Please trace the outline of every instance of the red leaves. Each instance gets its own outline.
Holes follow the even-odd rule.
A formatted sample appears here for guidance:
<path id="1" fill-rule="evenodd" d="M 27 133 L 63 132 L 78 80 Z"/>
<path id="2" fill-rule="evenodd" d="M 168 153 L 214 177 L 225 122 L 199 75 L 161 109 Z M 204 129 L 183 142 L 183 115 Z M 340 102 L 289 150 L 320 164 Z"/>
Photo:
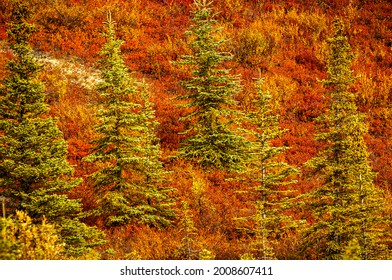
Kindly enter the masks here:
<path id="1" fill-rule="evenodd" d="M 375 180 L 377 186 L 392 189 L 391 141 L 392 129 L 390 120 L 392 57 L 391 53 L 392 37 L 390 17 L 392 6 L 388 1 L 324 1 L 320 3 L 299 0 L 283 1 L 215 1 L 215 7 L 220 11 L 219 20 L 223 27 L 222 37 L 231 38 L 225 49 L 238 55 L 230 66 L 234 72 L 242 75 L 244 89 L 236 98 L 246 113 L 252 109 L 254 97 L 251 86 L 254 78 L 261 72 L 274 98 L 274 109 L 281 113 L 281 126 L 290 130 L 281 138 L 282 144 L 292 147 L 285 153 L 286 162 L 298 167 L 318 153 L 321 144 L 314 142 L 315 118 L 322 114 L 327 104 L 320 81 L 326 76 L 322 42 L 329 27 L 322 24 L 330 22 L 336 15 L 347 15 L 349 2 L 356 16 L 351 18 L 348 33 L 352 48 L 356 53 L 356 60 L 353 66 L 354 75 L 362 75 L 352 89 L 357 95 L 357 105 L 366 115 L 370 126 L 367 142 L 371 155 L 372 166 L 378 174 Z M 170 62 L 187 52 L 184 33 L 189 24 L 189 13 L 193 0 L 103 1 L 68 0 L 56 2 L 57 7 L 36 1 L 33 18 L 40 31 L 33 37 L 36 49 L 60 57 L 74 57 L 92 66 L 97 60 L 99 51 L 104 41 L 101 35 L 105 12 L 111 9 L 119 36 L 124 42 L 122 49 L 127 64 L 140 78 L 145 77 L 152 93 L 154 106 L 159 124 L 157 131 L 165 157 L 176 152 L 187 128 L 187 124 L 178 120 L 185 114 L 185 110 L 178 107 L 174 98 L 182 93 L 178 82 L 182 77 L 188 75 L 187 70 L 174 67 Z M 190 194 L 192 181 L 183 169 L 189 168 L 177 160 L 167 158 L 167 168 L 173 170 L 170 185 L 177 187 L 179 199 L 190 201 L 196 224 L 207 226 L 198 233 L 211 239 L 211 243 L 221 241 L 222 256 L 236 258 L 233 254 L 240 251 L 239 247 L 228 249 L 228 244 L 224 238 L 234 238 L 235 226 L 232 220 L 236 215 L 236 211 L 245 203 L 234 193 L 239 186 L 232 182 L 225 181 L 225 174 L 220 172 L 212 173 L 206 179 L 209 183 L 202 201 L 205 216 L 200 216 L 198 200 Z M 82 177 L 91 172 L 92 167 L 80 160 L 89 152 L 95 109 L 90 105 L 95 102 L 91 92 L 69 82 L 62 93 L 55 74 L 48 71 L 47 92 L 52 114 L 59 118 L 59 126 L 68 142 L 68 159 L 75 168 L 75 176 Z M 153 238 L 159 249 L 146 253 L 144 257 L 171 257 L 161 246 L 162 239 L 182 239 L 178 232 L 155 232 L 150 229 L 137 228 L 126 232 L 112 234 L 121 239 L 142 234 L 146 238 Z M 0 78 L 4 76 L 3 64 L 10 53 L 2 50 L 2 40 L 6 40 L 5 25 L 7 7 L 0 5 Z M 94 207 L 94 197 L 84 184 L 74 191 L 74 196 L 82 198 L 86 208 Z M 312 188 L 312 184 L 303 178 L 299 178 L 298 189 L 303 193 Z M 146 241 L 140 238 L 132 244 L 147 249 Z M 324 22 L 316 24 L 319 17 Z M 123 249 L 118 241 L 118 250 Z"/>

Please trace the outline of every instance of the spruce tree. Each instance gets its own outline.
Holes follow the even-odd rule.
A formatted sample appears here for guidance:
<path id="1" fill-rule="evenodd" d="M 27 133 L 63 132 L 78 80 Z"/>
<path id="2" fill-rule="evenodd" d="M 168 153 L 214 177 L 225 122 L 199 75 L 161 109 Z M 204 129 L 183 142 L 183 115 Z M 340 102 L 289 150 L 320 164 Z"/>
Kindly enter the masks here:
<path id="1" fill-rule="evenodd" d="M 238 127 L 241 112 L 235 109 L 236 105 L 234 97 L 241 90 L 239 77 L 229 74 L 229 70 L 224 68 L 224 62 L 233 59 L 231 54 L 219 50 L 225 41 L 218 39 L 219 28 L 216 27 L 216 16 L 211 7 L 212 2 L 204 0 L 194 0 L 195 9 L 193 12 L 192 25 L 186 33 L 191 41 L 190 46 L 191 54 L 182 56 L 178 64 L 189 66 L 192 71 L 191 79 L 185 80 L 181 83 L 188 93 L 178 98 L 187 102 L 184 106 L 191 111 L 182 119 L 191 122 L 190 128 L 185 133 L 190 136 L 183 142 L 179 152 L 179 156 L 193 161 L 204 168 L 223 169 L 231 171 L 240 171 L 247 156 L 246 151 L 250 144 L 243 135 Z"/>
<path id="2" fill-rule="evenodd" d="M 8 76 L 2 81 L 0 89 L 0 187 L 12 213 L 18 210 L 24 211 L 36 222 L 42 221 L 44 215 L 50 223 L 55 224 L 66 245 L 66 252 L 73 257 L 81 257 L 93 247 L 101 243 L 102 234 L 80 222 L 78 218 L 82 209 L 79 200 L 68 199 L 67 192 L 79 184 L 80 180 L 71 178 L 73 169 L 66 160 L 67 150 L 67 144 L 56 124 L 56 120 L 48 115 L 49 108 L 45 101 L 44 85 L 39 79 L 38 74 L 41 67 L 32 56 L 29 40 L 33 33 L 34 26 L 28 23 L 29 11 L 23 1 L 15 1 L 12 16 L 12 20 L 9 24 L 7 32 L 14 57 L 7 63 Z"/>
<path id="3" fill-rule="evenodd" d="M 339 20 L 334 20 L 334 35 L 326 41 L 329 46 L 329 54 L 327 64 L 327 70 L 328 78 L 322 83 L 327 88 L 330 99 L 330 105 L 327 111 L 319 119 L 325 126 L 325 131 L 317 135 L 317 140 L 324 142 L 325 146 L 316 157 L 308 162 L 307 166 L 314 170 L 316 179 L 320 181 L 320 185 L 309 195 L 311 210 L 315 222 L 305 233 L 305 249 L 313 250 L 316 258 L 333 259 L 343 259 L 353 244 L 357 244 L 358 259 L 371 259 L 386 258 L 388 253 L 382 241 L 388 234 L 386 216 L 382 215 L 385 203 L 382 193 L 373 184 L 374 173 L 371 169 L 368 158 L 369 154 L 364 138 L 367 128 L 363 115 L 359 113 L 355 104 L 355 96 L 349 90 L 355 79 L 350 68 L 353 57 L 348 40 L 344 33 L 343 23 Z"/>
<path id="4" fill-rule="evenodd" d="M 262 81 L 260 78 L 257 82 L 258 99 L 255 102 L 257 109 L 249 115 L 249 119 L 254 126 L 253 133 L 254 141 L 251 153 L 252 157 L 248 164 L 248 169 L 249 179 L 247 183 L 249 196 L 255 209 L 254 215 L 247 217 L 243 217 L 242 220 L 250 220 L 254 225 L 246 230 L 250 230 L 255 236 L 255 240 L 251 243 L 255 257 L 266 259 L 276 258 L 274 250 L 277 246 L 279 242 L 278 238 L 297 226 L 293 218 L 286 214 L 287 210 L 293 207 L 292 201 L 293 195 L 291 190 L 287 187 L 294 182 L 293 176 L 299 171 L 280 159 L 281 154 L 289 148 L 285 146 L 274 146 L 272 141 L 282 136 L 287 131 L 279 127 L 279 116 L 272 111 L 270 103 L 271 99 L 270 93 L 262 88 Z"/>
<path id="5" fill-rule="evenodd" d="M 105 219 L 107 225 L 120 225 L 135 222 L 157 226 L 168 225 L 174 214 L 171 208 L 169 193 L 172 189 L 162 187 L 166 173 L 160 160 L 160 149 L 159 140 L 154 133 L 157 123 L 152 105 L 148 98 L 144 84 L 138 82 L 128 74 L 126 66 L 120 52 L 121 41 L 115 38 L 114 24 L 109 13 L 108 20 L 105 24 L 107 31 L 105 35 L 107 40 L 100 53 L 104 57 L 101 61 L 102 70 L 101 81 L 96 88 L 100 94 L 100 102 L 97 116 L 99 120 L 96 130 L 99 136 L 93 141 L 95 145 L 91 154 L 86 157 L 86 161 L 99 163 L 100 169 L 92 174 L 91 178 L 99 199 L 99 206 L 96 213 Z"/>

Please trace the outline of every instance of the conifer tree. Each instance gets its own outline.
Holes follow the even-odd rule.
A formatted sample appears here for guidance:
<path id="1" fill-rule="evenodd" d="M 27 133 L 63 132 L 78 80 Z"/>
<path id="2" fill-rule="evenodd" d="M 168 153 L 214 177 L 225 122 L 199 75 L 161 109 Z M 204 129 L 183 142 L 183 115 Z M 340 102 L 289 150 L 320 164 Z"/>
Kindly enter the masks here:
<path id="1" fill-rule="evenodd" d="M 286 187 L 294 182 L 293 177 L 298 171 L 298 170 L 284 162 L 279 157 L 281 153 L 289 148 L 285 146 L 277 147 L 273 145 L 272 141 L 279 138 L 286 130 L 279 127 L 279 115 L 273 113 L 270 105 L 271 97 L 270 93 L 262 89 L 262 81 L 260 78 L 257 82 L 258 99 L 255 102 L 257 106 L 257 110 L 250 114 L 249 119 L 254 126 L 253 135 L 255 139 L 253 148 L 251 152 L 252 157 L 248 165 L 248 172 L 250 180 L 247 184 L 251 187 L 248 191 L 255 207 L 255 214 L 249 217 L 245 217 L 242 219 L 253 221 L 253 226 L 247 230 L 251 230 L 255 236 L 255 240 L 251 244 L 254 251 L 254 256 L 265 259 L 276 258 L 274 250 L 279 241 L 277 237 L 287 233 L 288 230 L 296 227 L 296 222 L 289 216 L 285 214 L 285 211 L 292 207 L 292 191 Z"/>
<path id="2" fill-rule="evenodd" d="M 370 259 L 387 258 L 388 252 L 381 241 L 389 235 L 385 227 L 387 223 L 383 210 L 385 203 L 382 193 L 373 186 L 373 179 L 375 175 L 371 170 L 368 159 L 369 155 L 364 138 L 367 128 L 364 118 L 357 110 L 353 94 L 349 90 L 355 79 L 350 68 L 353 56 L 347 38 L 344 34 L 343 23 L 339 20 L 334 20 L 334 35 L 327 40 L 329 47 L 329 54 L 327 64 L 327 70 L 328 78 L 322 82 L 327 87 L 330 98 L 330 107 L 320 119 L 325 125 L 325 131 L 317 135 L 317 140 L 325 142 L 325 148 L 314 158 L 308 162 L 307 166 L 314 169 L 316 178 L 322 183 L 309 196 L 311 209 L 315 222 L 305 233 L 305 247 L 314 251 L 316 258 L 333 259 L 343 259 L 354 243 L 357 247 L 356 251 L 360 259 Z"/>
<path id="3" fill-rule="evenodd" d="M 242 113 L 234 108 L 237 106 L 233 96 L 241 90 L 239 76 L 229 75 L 229 70 L 224 68 L 224 62 L 233 59 L 231 54 L 220 51 L 221 46 L 226 41 L 218 39 L 219 30 L 216 26 L 215 14 L 211 7 L 212 2 L 204 0 L 194 0 L 195 10 L 193 12 L 192 25 L 186 33 L 190 39 L 191 54 L 182 56 L 178 64 L 189 66 L 192 71 L 192 77 L 182 83 L 188 94 L 179 97 L 179 99 L 187 101 L 184 107 L 189 108 L 191 112 L 182 119 L 190 121 L 191 127 L 185 132 L 190 136 L 182 144 L 179 152 L 179 156 L 193 161 L 205 168 L 224 169 L 231 171 L 240 171 L 247 156 L 246 151 L 250 144 L 238 128 L 238 123 Z"/>
<path id="4" fill-rule="evenodd" d="M 99 123 L 96 127 L 99 137 L 92 142 L 96 144 L 90 155 L 85 158 L 86 161 L 99 163 L 101 168 L 90 176 L 99 198 L 99 207 L 96 213 L 103 217 L 108 225 L 118 225 L 135 222 L 158 226 L 168 225 L 173 214 L 168 192 L 172 189 L 161 187 L 166 173 L 160 160 L 160 148 L 159 141 L 153 132 L 157 124 L 155 120 L 155 113 L 149 100 L 144 84 L 138 84 L 134 78 L 129 75 L 120 52 L 121 41 L 115 38 L 114 24 L 109 13 L 108 20 L 105 24 L 107 30 L 106 37 L 107 41 L 100 54 L 104 57 L 101 62 L 102 68 L 101 81 L 97 88 L 101 96 L 98 115 Z"/>
<path id="5" fill-rule="evenodd" d="M 67 145 L 54 119 L 48 115 L 49 108 L 45 101 L 44 87 L 38 76 L 40 66 L 35 60 L 31 53 L 31 48 L 28 42 L 34 30 L 34 26 L 28 23 L 29 11 L 23 1 L 15 1 L 12 16 L 12 21 L 8 26 L 8 32 L 10 47 L 15 57 L 7 63 L 8 76 L 1 82 L 0 93 L 0 188 L 5 198 L 9 201 L 8 205 L 13 214 L 17 210 L 25 211 L 35 222 L 39 222 L 45 216 L 49 222 L 55 224 L 63 240 L 66 244 L 66 252 L 75 257 L 80 257 L 92 248 L 102 242 L 102 234 L 95 229 L 86 226 L 78 218 L 82 209 L 79 200 L 68 199 L 67 192 L 79 184 L 80 180 L 71 178 L 73 169 L 66 160 L 67 150 Z"/>

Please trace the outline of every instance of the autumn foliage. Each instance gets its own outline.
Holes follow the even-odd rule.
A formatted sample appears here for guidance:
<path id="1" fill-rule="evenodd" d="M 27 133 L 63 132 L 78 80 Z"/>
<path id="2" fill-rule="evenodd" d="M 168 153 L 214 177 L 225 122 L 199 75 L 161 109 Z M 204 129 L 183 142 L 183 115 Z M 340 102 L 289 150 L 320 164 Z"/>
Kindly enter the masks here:
<path id="1" fill-rule="evenodd" d="M 100 257 L 106 259 L 200 259 L 212 256 L 216 259 L 238 259 L 252 252 L 251 247 L 256 237 L 254 233 L 242 230 L 238 217 L 257 215 L 251 194 L 244 193 L 248 175 L 234 175 L 222 169 L 207 169 L 177 156 L 183 142 L 192 137 L 192 132 L 184 133 L 194 126 L 194 120 L 184 117 L 192 113 L 178 97 L 188 95 L 182 81 L 190 80 L 192 73 L 187 67 L 178 63 L 182 57 L 192 53 L 191 43 L 194 38 L 185 34 L 192 22 L 193 0 L 57 0 L 25 0 L 31 12 L 30 22 L 38 29 L 30 41 L 34 55 L 44 67 L 38 78 L 45 83 L 45 99 L 68 145 L 67 161 L 74 169 L 72 177 L 85 179 L 69 193 L 70 198 L 79 199 L 86 213 L 97 207 L 99 201 L 89 176 L 101 168 L 98 164 L 81 160 L 90 154 L 94 145 L 92 140 L 100 137 L 94 129 L 99 124 L 97 104 L 100 99 L 96 86 L 100 81 L 100 62 L 103 58 L 100 52 L 105 43 L 104 31 L 107 12 L 111 12 L 115 25 L 116 37 L 123 41 L 121 52 L 126 66 L 135 79 L 148 85 L 149 98 L 158 123 L 155 130 L 161 152 L 161 161 L 167 175 L 162 184 L 164 188 L 174 189 L 172 210 L 177 213 L 169 226 L 161 228 L 139 223 L 132 223 L 109 228 L 103 219 L 89 215 L 82 218 L 88 226 L 96 226 L 106 233 L 106 243 L 99 247 Z M 327 78 L 328 45 L 325 40 L 333 34 L 332 23 L 335 17 L 342 19 L 353 56 L 351 67 L 355 80 L 349 90 L 354 96 L 355 105 L 363 115 L 369 131 L 363 136 L 368 149 L 370 166 L 375 175 L 373 185 L 387 197 L 387 215 L 392 215 L 392 122 L 392 2 L 383 0 L 370 1 L 366 0 L 324 1 L 281 0 L 269 1 L 224 0 L 214 2 L 212 6 L 217 13 L 216 20 L 220 30 L 216 36 L 223 42 L 219 47 L 219 52 L 232 54 L 233 58 L 222 63 L 231 75 L 240 77 L 240 90 L 233 95 L 237 109 L 247 115 L 255 111 L 255 101 L 260 90 L 270 93 L 269 108 L 274 115 L 279 115 L 279 127 L 286 132 L 270 142 L 275 147 L 289 147 L 279 154 L 279 160 L 299 170 L 290 186 L 299 195 L 313 191 L 318 184 L 304 164 L 317 155 L 326 145 L 313 137 L 319 132 L 318 118 L 327 111 L 330 97 L 321 82 Z M 12 0 L 5 0 L 0 2 L 0 81 L 7 75 L 6 62 L 14 56 L 7 45 L 6 24 L 11 21 Z M 281 246 L 274 246 L 274 257 L 281 259 L 301 259 L 310 257 L 299 250 L 301 239 L 296 230 L 291 230 L 279 236 Z M 291 207 L 285 214 L 303 222 L 314 222 L 298 201 L 298 207 Z M 252 122 L 243 121 L 244 129 L 252 129 Z M 261 78 L 263 82 L 256 85 L 255 78 Z M 392 244 L 386 243 L 391 251 Z"/>

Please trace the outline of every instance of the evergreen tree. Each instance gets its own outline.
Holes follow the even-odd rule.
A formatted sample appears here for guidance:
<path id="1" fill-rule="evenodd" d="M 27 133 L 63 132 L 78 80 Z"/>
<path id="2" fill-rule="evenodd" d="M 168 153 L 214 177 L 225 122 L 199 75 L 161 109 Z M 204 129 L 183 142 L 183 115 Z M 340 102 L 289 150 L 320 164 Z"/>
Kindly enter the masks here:
<path id="1" fill-rule="evenodd" d="M 191 66 L 192 76 L 189 80 L 183 80 L 183 87 L 187 90 L 187 94 L 178 98 L 186 101 L 185 107 L 192 111 L 182 119 L 190 121 L 191 126 L 185 133 L 191 136 L 183 142 L 179 152 L 179 156 L 194 161 L 205 168 L 226 169 L 230 171 L 237 171 L 241 170 L 248 153 L 246 152 L 250 144 L 244 137 L 238 127 L 238 123 L 242 113 L 235 109 L 236 102 L 233 97 L 241 90 L 239 76 L 229 75 L 229 70 L 224 68 L 223 62 L 233 59 L 231 54 L 219 50 L 225 40 L 218 40 L 217 34 L 219 30 L 216 26 L 215 14 L 211 7 L 212 2 L 204 0 L 194 0 L 195 10 L 193 12 L 192 25 L 186 33 L 192 41 L 190 45 L 192 54 L 183 56 L 178 64 Z"/>
<path id="2" fill-rule="evenodd" d="M 99 163 L 101 167 L 98 171 L 92 174 L 91 178 L 98 194 L 100 206 L 97 210 L 97 214 L 105 218 L 107 225 L 119 225 L 135 221 L 146 224 L 159 226 L 169 224 L 173 213 L 168 193 L 171 189 L 162 187 L 163 180 L 166 173 L 160 160 L 160 148 L 159 141 L 153 132 L 158 122 L 154 120 L 155 114 L 143 84 L 137 84 L 136 80 L 129 75 L 120 52 L 121 41 L 115 38 L 114 24 L 110 16 L 105 24 L 107 29 L 106 37 L 107 41 L 100 54 L 104 57 L 101 62 L 103 71 L 101 76 L 102 80 L 97 88 L 101 96 L 98 115 L 99 123 L 96 127 L 99 137 L 94 141 L 95 147 L 90 155 L 85 158 L 86 161 Z"/>
<path id="3" fill-rule="evenodd" d="M 13 11 L 12 20 L 7 31 L 14 56 L 7 64 L 8 76 L 2 81 L 0 89 L 0 187 L 4 197 L 8 199 L 11 211 L 20 210 L 24 211 L 36 222 L 40 221 L 45 216 L 49 222 L 56 225 L 66 245 L 67 253 L 76 257 L 81 256 L 95 246 L 101 243 L 101 234 L 96 229 L 88 227 L 80 222 L 78 218 L 82 209 L 79 201 L 68 199 L 67 192 L 79 184 L 80 180 L 70 178 L 73 170 L 66 160 L 67 150 L 67 145 L 54 119 L 48 115 L 49 108 L 45 101 L 44 87 L 38 76 L 40 65 L 36 62 L 31 53 L 31 48 L 28 41 L 34 30 L 34 26 L 27 22 L 29 12 L 23 1 L 15 1 Z"/>
<path id="4" fill-rule="evenodd" d="M 242 219 L 253 221 L 253 226 L 247 230 L 251 230 L 255 236 L 255 240 L 251 245 L 256 252 L 252 255 L 265 259 L 275 258 L 274 248 L 276 248 L 279 242 L 279 237 L 285 234 L 288 230 L 296 227 L 296 222 L 284 212 L 292 207 L 292 192 L 286 187 L 294 182 L 292 177 L 299 171 L 281 160 L 279 157 L 288 147 L 283 146 L 279 147 L 273 146 L 272 141 L 279 138 L 286 130 L 279 127 L 279 115 L 274 114 L 270 106 L 271 94 L 267 91 L 263 90 L 262 85 L 262 81 L 260 78 L 257 83 L 258 98 L 255 102 L 257 106 L 257 110 L 249 115 L 250 119 L 256 129 L 253 130 L 254 142 L 254 146 L 251 152 L 252 158 L 248 165 L 248 170 L 250 181 L 248 184 L 252 188 L 248 191 L 255 207 L 255 214 Z"/>
<path id="5" fill-rule="evenodd" d="M 328 39 L 329 53 L 327 64 L 327 70 L 328 78 L 322 82 L 329 89 L 330 101 L 330 107 L 320 119 L 325 125 L 325 131 L 317 135 L 317 140 L 325 142 L 325 148 L 314 158 L 306 164 L 314 170 L 321 183 L 309 196 L 311 209 L 315 222 L 306 232 L 304 247 L 314 250 L 317 258 L 332 259 L 344 259 L 347 251 L 355 244 L 357 245 L 356 251 L 361 259 L 368 259 L 387 258 L 386 248 L 381 241 L 389 234 L 385 227 L 387 222 L 383 210 L 385 203 L 382 193 L 373 186 L 373 179 L 375 175 L 371 170 L 368 159 L 369 155 L 363 135 L 367 132 L 367 127 L 363 117 L 357 110 L 354 100 L 354 95 L 348 90 L 355 79 L 350 68 L 353 56 L 347 38 L 343 33 L 343 23 L 339 20 L 334 20 L 334 36 Z"/>

